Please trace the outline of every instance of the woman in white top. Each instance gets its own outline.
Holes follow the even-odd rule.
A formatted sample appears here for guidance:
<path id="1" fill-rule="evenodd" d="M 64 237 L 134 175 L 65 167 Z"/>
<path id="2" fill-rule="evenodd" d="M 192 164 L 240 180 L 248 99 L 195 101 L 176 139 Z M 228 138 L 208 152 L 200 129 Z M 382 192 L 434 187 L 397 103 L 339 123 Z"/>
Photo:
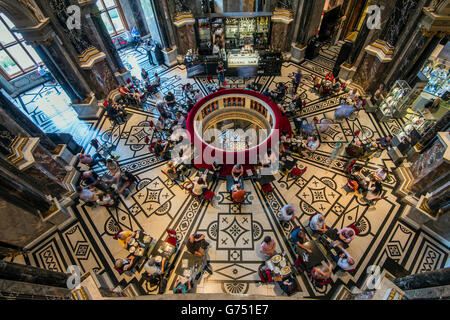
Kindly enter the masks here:
<path id="1" fill-rule="evenodd" d="M 280 220 L 285 221 L 289 221 L 293 219 L 296 215 L 297 211 L 294 205 L 292 204 L 287 204 L 281 209 L 280 214 L 281 212 L 280 219 Z"/>
<path id="2" fill-rule="evenodd" d="M 382 181 L 386 179 L 387 175 L 387 170 L 385 168 L 381 168 L 376 171 L 375 171 L 373 175 L 376 180 L 378 181 Z"/>
<path id="3" fill-rule="evenodd" d="M 194 179 L 194 183 L 192 191 L 194 194 L 199 196 L 202 195 L 207 188 L 207 184 L 206 183 L 202 177 L 197 177 Z"/>

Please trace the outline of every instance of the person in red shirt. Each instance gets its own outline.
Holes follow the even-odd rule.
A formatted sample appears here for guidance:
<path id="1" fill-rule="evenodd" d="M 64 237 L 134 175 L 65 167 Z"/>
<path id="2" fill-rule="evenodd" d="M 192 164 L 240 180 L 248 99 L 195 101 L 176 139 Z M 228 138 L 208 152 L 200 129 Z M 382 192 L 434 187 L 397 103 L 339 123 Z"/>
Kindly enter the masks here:
<path id="1" fill-rule="evenodd" d="M 241 189 L 241 185 L 240 184 L 236 184 L 233 186 L 232 193 L 232 197 L 233 201 L 237 203 L 241 203 L 245 201 L 246 191 Z"/>

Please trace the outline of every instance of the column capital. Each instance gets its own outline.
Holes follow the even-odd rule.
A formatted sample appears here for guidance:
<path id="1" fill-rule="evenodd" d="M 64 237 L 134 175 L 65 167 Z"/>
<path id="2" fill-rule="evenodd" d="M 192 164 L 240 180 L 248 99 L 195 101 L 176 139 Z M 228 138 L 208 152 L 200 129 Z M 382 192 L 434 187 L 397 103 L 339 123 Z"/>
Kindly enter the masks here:
<path id="1" fill-rule="evenodd" d="M 391 46 L 388 42 L 379 39 L 374 42 L 366 47 L 365 50 L 367 53 L 375 56 L 381 61 L 379 62 L 386 63 L 392 61 L 395 51 L 395 47 Z"/>
<path id="2" fill-rule="evenodd" d="M 437 34 L 440 36 L 450 35 L 450 15 L 448 14 L 450 10 L 450 5 L 446 4 L 448 5 L 442 10 L 438 12 L 435 8 L 427 7 L 423 8 L 423 12 L 424 14 L 423 18 L 421 22 L 421 30 L 424 36 L 431 37 Z"/>
<path id="3" fill-rule="evenodd" d="M 190 12 L 179 12 L 181 13 L 177 13 L 174 17 L 174 21 L 173 22 L 176 27 L 179 28 L 185 25 L 191 25 L 195 24 L 195 19 L 192 13 Z"/>
<path id="4" fill-rule="evenodd" d="M 294 21 L 294 17 L 293 19 L 294 14 L 292 10 L 288 9 L 284 9 L 276 8 L 273 13 L 272 19 L 271 17 L 272 22 L 278 22 L 286 24 L 289 24 Z"/>

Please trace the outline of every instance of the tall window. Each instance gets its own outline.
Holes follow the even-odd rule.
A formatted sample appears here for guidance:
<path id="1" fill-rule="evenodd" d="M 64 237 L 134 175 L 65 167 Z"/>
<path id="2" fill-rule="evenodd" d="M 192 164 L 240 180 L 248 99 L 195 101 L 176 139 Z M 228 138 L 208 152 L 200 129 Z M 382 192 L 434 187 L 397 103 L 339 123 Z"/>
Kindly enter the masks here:
<path id="1" fill-rule="evenodd" d="M 110 35 L 114 36 L 123 32 L 127 30 L 126 29 L 124 23 L 123 14 L 121 9 L 119 5 L 116 0 L 97 0 L 96 4 L 99 9 L 101 13 L 101 17 Z"/>
<path id="2" fill-rule="evenodd" d="M 43 64 L 40 58 L 32 47 L 26 43 L 21 34 L 13 32 L 14 24 L 2 13 L 0 13 L 0 73 L 8 80 L 10 80 L 33 70 Z"/>

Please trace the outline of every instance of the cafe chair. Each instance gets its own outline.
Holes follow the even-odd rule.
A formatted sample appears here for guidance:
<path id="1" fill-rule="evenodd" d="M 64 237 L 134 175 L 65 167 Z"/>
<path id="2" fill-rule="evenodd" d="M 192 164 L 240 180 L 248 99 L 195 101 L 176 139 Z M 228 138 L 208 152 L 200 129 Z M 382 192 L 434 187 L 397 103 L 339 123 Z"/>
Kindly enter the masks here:
<path id="1" fill-rule="evenodd" d="M 211 201 L 214 198 L 215 194 L 214 192 L 210 190 L 206 190 L 202 195 L 198 195 L 192 192 L 193 186 L 193 182 L 192 184 L 191 182 L 189 187 L 184 187 L 188 192 L 189 194 L 195 198 L 200 198 L 207 201 Z"/>
<path id="2" fill-rule="evenodd" d="M 271 184 L 269 183 L 270 184 L 265 184 L 261 186 L 261 191 L 265 194 L 269 194 L 267 193 L 273 192 L 274 189 L 273 188 Z"/>
<path id="3" fill-rule="evenodd" d="M 119 229 L 113 237 L 114 240 L 118 240 L 118 236 L 123 230 L 119 228 Z"/>
<path id="4" fill-rule="evenodd" d="M 176 231 L 175 231 L 171 229 L 166 229 L 167 234 L 168 232 L 168 238 L 164 241 L 176 247 L 177 245 Z"/>
<path id="5" fill-rule="evenodd" d="M 321 288 L 322 287 L 333 283 L 333 281 L 332 279 L 320 280 L 313 278 L 314 270 L 313 268 L 309 273 L 310 276 L 312 280 L 315 285 Z"/>
<path id="6" fill-rule="evenodd" d="M 347 184 L 343 186 L 343 188 L 346 192 L 346 196 L 349 193 L 358 191 L 359 185 L 355 180 L 348 179 Z"/>
<path id="7" fill-rule="evenodd" d="M 355 235 L 361 234 L 359 233 L 361 232 L 359 228 L 353 224 L 350 224 L 348 227 L 352 229 L 353 229 L 353 230 L 355 233 Z"/>
<path id="8" fill-rule="evenodd" d="M 301 170 L 295 167 L 289 172 L 289 176 L 295 179 L 296 180 L 306 171 L 307 167 L 306 167 Z"/>
<path id="9" fill-rule="evenodd" d="M 307 268 L 305 263 L 301 255 L 299 255 L 296 260 L 294 264 L 295 270 L 299 273 L 297 274 L 301 274 L 307 271 Z"/>

